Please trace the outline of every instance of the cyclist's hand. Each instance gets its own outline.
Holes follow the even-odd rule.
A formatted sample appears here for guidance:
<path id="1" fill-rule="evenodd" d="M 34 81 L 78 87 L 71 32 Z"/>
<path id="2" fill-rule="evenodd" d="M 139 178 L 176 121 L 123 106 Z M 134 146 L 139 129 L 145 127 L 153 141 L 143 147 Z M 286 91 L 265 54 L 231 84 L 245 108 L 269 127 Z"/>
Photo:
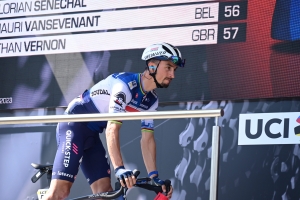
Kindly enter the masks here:
<path id="1" fill-rule="evenodd" d="M 118 179 L 123 187 L 131 188 L 136 183 L 136 179 L 135 176 L 134 176 L 132 171 L 128 169 L 125 169 L 124 166 L 120 166 L 122 167 L 118 167 L 115 171 L 116 178 Z"/>
<path id="2" fill-rule="evenodd" d="M 167 190 L 167 189 L 164 181 L 158 178 L 158 176 L 154 176 L 153 178 L 152 176 L 152 183 L 157 186 L 162 186 L 162 190 L 166 196 L 170 199 L 172 196 L 173 189 L 171 185 L 170 186 L 168 189 L 168 193 Z"/>
<path id="3" fill-rule="evenodd" d="M 167 193 L 166 185 L 163 185 L 162 188 L 163 191 L 168 198 L 171 199 L 173 191 L 173 189 L 171 185 L 169 185 L 168 190 L 168 191 Z"/>

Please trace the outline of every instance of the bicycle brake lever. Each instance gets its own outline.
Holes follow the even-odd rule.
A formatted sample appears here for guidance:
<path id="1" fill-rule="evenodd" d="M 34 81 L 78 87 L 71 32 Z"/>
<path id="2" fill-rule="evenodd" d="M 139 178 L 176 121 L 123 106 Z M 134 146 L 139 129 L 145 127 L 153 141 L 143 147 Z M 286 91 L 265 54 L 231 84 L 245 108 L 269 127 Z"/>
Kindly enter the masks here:
<path id="1" fill-rule="evenodd" d="M 166 190 L 166 196 L 168 194 L 171 188 L 171 181 L 167 179 L 168 180 L 163 181 L 165 182 Z"/>
<path id="2" fill-rule="evenodd" d="M 134 169 L 133 171 L 133 175 L 135 176 L 136 179 L 139 175 L 140 173 L 141 172 L 136 169 Z"/>

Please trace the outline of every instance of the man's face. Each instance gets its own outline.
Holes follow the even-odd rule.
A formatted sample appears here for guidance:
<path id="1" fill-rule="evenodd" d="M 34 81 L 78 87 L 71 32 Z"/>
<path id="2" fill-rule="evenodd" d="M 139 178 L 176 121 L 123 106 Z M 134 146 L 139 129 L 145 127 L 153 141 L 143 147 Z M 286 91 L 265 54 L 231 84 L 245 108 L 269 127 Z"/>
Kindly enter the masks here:
<path id="1" fill-rule="evenodd" d="M 157 69 L 157 72 L 156 77 L 157 81 L 163 88 L 167 88 L 171 82 L 174 77 L 175 79 L 175 72 L 177 68 L 177 65 L 170 61 L 164 61 L 162 60 L 159 65 Z"/>

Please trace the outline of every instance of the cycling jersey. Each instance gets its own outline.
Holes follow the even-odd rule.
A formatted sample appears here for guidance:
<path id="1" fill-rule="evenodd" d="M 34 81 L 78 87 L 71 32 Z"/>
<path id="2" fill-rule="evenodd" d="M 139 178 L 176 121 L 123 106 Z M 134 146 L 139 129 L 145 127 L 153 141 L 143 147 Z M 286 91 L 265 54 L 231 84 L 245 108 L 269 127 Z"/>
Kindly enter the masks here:
<path id="1" fill-rule="evenodd" d="M 98 113 L 115 113 L 128 112 L 151 111 L 155 111 L 158 105 L 158 98 L 155 91 L 146 92 L 143 89 L 141 81 L 141 74 L 122 72 L 124 73 L 116 73 L 109 76 L 105 79 L 101 81 L 94 85 L 91 89 L 87 90 L 81 95 L 73 100 L 69 105 L 66 111 L 67 114 L 75 114 Z M 92 130 L 101 132 L 106 126 L 106 122 L 90 122 L 86 125 Z M 153 120 L 141 120 L 141 126 L 143 131 L 153 131 Z M 117 121 L 120 123 L 122 121 Z"/>
<path id="2" fill-rule="evenodd" d="M 61 123 L 58 124 L 56 133 L 58 146 L 53 168 L 52 179 L 58 179 L 73 182 L 78 172 L 79 164 L 89 184 L 101 178 L 110 177 L 110 169 L 105 150 L 100 140 L 99 135 L 107 125 L 107 121 L 97 121 L 95 122 L 83 122 Z M 132 112 L 143 111 L 155 111 L 158 105 L 158 98 L 154 91 L 147 92 L 143 90 L 141 79 L 142 74 L 128 73 L 117 73 L 111 75 L 94 85 L 91 89 L 87 90 L 81 95 L 71 101 L 66 110 L 66 114 L 108 113 Z M 153 120 L 141 120 L 141 126 L 143 131 L 153 131 Z M 120 121 L 115 121 L 115 123 L 123 123 Z"/>

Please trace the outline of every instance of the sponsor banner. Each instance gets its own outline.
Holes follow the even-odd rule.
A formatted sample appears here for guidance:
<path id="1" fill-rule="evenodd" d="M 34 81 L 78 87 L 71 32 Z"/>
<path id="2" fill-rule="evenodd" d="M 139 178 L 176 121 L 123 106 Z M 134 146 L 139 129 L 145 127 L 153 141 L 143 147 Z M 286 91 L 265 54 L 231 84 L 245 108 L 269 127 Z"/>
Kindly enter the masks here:
<path id="1" fill-rule="evenodd" d="M 113 50 L 136 49 L 141 49 L 150 44 L 158 42 L 157 37 L 161 41 L 167 41 L 175 46 L 179 46 L 217 44 L 218 26 L 216 23 L 212 25 L 204 25 L 166 28 L 139 30 L 106 32 L 82 34 L 77 34 L 50 36 L 27 38 L 6 39 L 0 41 L 0 57 L 18 56 L 51 54 L 68 53 L 83 52 L 98 51 Z"/>
<path id="2" fill-rule="evenodd" d="M 24 0 L 8 0 L 6 1 L 0 1 L 0 18 L 4 18 L 22 16 L 50 14 L 56 14 L 72 12 L 88 11 L 99 10 L 103 10 L 121 8 L 139 7 L 148 6 L 164 5 L 182 3 L 184 2 L 180 0 L 167 0 L 163 1 L 155 0 L 149 0 L 145 1 L 139 0 L 99 0 L 101 1 L 93 0 L 30 0 L 32 1 Z M 183 3 L 195 2 L 208 1 L 213 1 L 211 0 L 187 0 Z"/>
<path id="3" fill-rule="evenodd" d="M 239 134 L 238 145 L 254 145 L 277 144 L 300 144 L 300 112 L 288 112 L 286 113 L 264 113 L 244 114 L 240 114 L 239 119 Z"/>
<path id="4" fill-rule="evenodd" d="M 72 14 L 51 16 L 19 18 L 0 20 L 0 37 L 6 37 L 47 34 L 66 33 L 75 32 L 94 31 L 116 29 L 147 27 L 156 26 L 175 25 L 184 24 L 203 23 L 218 22 L 219 3 L 209 3 L 205 4 L 199 4 L 175 6 L 161 7 L 138 9 L 122 10 L 103 12 L 99 12 Z"/>

